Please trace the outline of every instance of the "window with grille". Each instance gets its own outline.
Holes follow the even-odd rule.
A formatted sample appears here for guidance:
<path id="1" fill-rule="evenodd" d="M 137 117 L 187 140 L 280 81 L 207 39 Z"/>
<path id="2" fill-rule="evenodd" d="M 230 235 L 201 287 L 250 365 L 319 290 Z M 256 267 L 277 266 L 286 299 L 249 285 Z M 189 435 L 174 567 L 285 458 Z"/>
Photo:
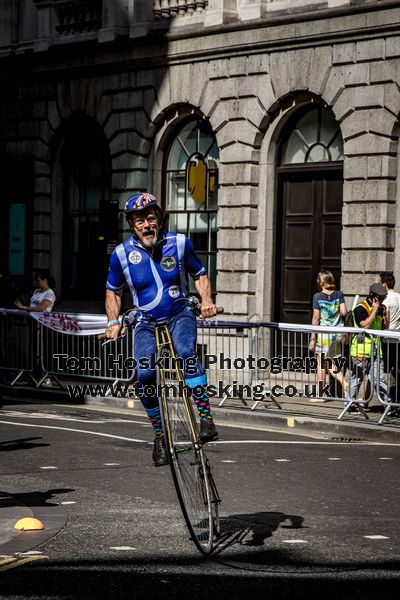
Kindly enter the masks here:
<path id="1" fill-rule="evenodd" d="M 291 164 L 340 161 L 343 160 L 343 140 L 341 134 L 340 127 L 331 111 L 319 105 L 301 116 L 293 128 L 283 149 L 282 164 Z"/>
<path id="2" fill-rule="evenodd" d="M 176 134 L 168 152 L 165 175 L 166 207 L 169 230 L 186 234 L 193 242 L 196 252 L 206 268 L 212 284 L 214 293 L 216 289 L 216 253 L 218 198 L 218 176 L 219 152 L 214 135 L 208 123 L 203 120 L 196 120 L 185 124 Z"/>

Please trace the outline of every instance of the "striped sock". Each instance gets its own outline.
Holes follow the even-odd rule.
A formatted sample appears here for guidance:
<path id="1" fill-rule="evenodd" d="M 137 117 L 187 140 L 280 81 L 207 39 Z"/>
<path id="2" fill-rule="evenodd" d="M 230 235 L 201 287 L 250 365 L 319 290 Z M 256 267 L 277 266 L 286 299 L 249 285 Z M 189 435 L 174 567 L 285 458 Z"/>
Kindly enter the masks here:
<path id="1" fill-rule="evenodd" d="M 197 407 L 201 421 L 204 420 L 212 419 L 212 414 L 211 416 L 209 401 L 207 397 L 198 398 L 193 394 L 194 401 Z"/>
<path id="2" fill-rule="evenodd" d="M 163 436 L 163 432 L 161 420 L 160 409 L 158 405 L 157 407 L 150 409 L 146 409 L 147 414 L 150 422 L 154 430 L 156 437 L 161 437 Z"/>
<path id="3" fill-rule="evenodd" d="M 204 394 L 204 391 L 207 384 L 207 378 L 205 374 L 191 378 L 185 378 L 186 385 L 192 389 L 192 396 L 195 403 L 197 407 L 201 421 L 212 419 L 211 411 L 210 407 L 209 400 Z"/>

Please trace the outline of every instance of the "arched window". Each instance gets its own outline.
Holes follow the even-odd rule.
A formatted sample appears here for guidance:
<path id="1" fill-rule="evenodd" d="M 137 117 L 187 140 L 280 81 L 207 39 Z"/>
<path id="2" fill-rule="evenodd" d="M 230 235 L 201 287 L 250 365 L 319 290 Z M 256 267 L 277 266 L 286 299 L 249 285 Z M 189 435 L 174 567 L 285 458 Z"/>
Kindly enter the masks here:
<path id="1" fill-rule="evenodd" d="M 339 161 L 343 160 L 343 142 L 339 125 L 336 121 L 331 111 L 321 106 L 319 106 L 309 111 L 299 119 L 293 128 L 283 149 L 282 160 L 282 165 L 289 164 L 327 162 Z"/>
<path id="2" fill-rule="evenodd" d="M 172 143 L 167 157 L 166 178 L 166 210 L 168 217 L 168 225 L 171 230 L 186 234 L 192 241 L 199 257 L 207 269 L 214 291 L 216 290 L 216 250 L 218 197 L 218 176 L 219 152 L 214 135 L 208 123 L 203 120 L 192 120 L 179 130 Z"/>

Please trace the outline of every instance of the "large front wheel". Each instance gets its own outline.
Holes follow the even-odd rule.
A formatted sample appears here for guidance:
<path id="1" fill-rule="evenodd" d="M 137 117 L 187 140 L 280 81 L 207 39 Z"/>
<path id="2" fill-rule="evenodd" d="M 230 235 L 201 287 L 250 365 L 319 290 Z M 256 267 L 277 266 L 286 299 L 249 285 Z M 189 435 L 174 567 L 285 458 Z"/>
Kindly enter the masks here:
<path id="1" fill-rule="evenodd" d="M 173 478 L 179 502 L 192 539 L 202 554 L 208 554 L 212 552 L 213 548 L 215 524 L 218 528 L 218 505 L 215 501 L 213 490 L 210 479 L 210 468 L 198 437 L 193 435 L 193 429 L 197 427 L 189 398 L 167 399 L 164 393 L 161 403 L 161 411 L 167 451 Z"/>

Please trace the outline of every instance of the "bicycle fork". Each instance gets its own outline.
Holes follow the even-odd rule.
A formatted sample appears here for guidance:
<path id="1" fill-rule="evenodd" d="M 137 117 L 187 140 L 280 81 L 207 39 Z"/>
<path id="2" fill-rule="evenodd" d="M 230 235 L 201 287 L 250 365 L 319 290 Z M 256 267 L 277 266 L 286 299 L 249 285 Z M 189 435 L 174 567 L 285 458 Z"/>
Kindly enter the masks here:
<path id="1" fill-rule="evenodd" d="M 163 394 L 167 394 L 166 383 L 166 371 L 173 372 L 173 378 L 177 384 L 179 390 L 183 390 L 182 398 L 187 412 L 190 416 L 189 421 L 192 439 L 197 452 L 201 447 L 202 445 L 199 438 L 196 425 L 191 417 L 191 406 L 188 405 L 191 401 L 188 395 L 182 370 L 179 365 L 178 357 L 177 357 L 168 326 L 166 324 L 162 324 L 155 327 L 157 354 L 159 357 L 163 348 L 167 350 L 172 361 L 172 365 L 167 369 L 165 365 L 156 368 L 160 369 L 160 379 L 163 389 L 159 391 Z"/>

